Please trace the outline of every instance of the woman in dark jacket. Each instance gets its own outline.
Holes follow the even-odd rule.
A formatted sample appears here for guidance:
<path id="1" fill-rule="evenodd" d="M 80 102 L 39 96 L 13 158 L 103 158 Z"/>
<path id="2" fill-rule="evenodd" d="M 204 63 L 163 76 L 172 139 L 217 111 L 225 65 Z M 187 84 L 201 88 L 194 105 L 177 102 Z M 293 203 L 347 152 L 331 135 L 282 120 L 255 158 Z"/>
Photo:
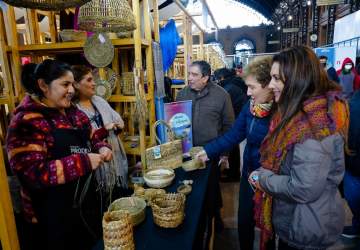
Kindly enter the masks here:
<path id="1" fill-rule="evenodd" d="M 270 81 L 271 57 L 262 57 L 251 62 L 244 71 L 245 82 L 248 88 L 247 94 L 251 97 L 250 101 L 244 106 L 231 129 L 228 132 L 214 140 L 204 146 L 204 151 L 199 153 L 197 157 L 203 161 L 208 158 L 212 159 L 218 156 L 222 153 L 230 150 L 247 138 L 247 142 L 244 153 L 242 175 L 240 181 L 239 206 L 238 215 L 238 223 L 239 243 L 241 249 L 253 249 L 254 233 L 254 229 L 255 223 L 253 217 L 253 197 L 254 193 L 247 180 L 249 173 L 260 167 L 259 161 L 260 157 L 259 152 L 259 148 L 263 139 L 268 132 L 273 96 L 271 90 L 267 87 Z"/>

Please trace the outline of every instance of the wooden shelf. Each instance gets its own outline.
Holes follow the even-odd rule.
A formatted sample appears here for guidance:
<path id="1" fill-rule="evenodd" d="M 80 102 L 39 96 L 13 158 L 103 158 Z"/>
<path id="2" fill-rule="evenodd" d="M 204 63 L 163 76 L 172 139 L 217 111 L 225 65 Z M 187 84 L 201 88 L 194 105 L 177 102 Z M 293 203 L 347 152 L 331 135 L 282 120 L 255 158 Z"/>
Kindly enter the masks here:
<path id="1" fill-rule="evenodd" d="M 111 102 L 134 102 L 136 101 L 136 97 L 134 96 L 115 95 L 113 95 L 106 101 Z M 146 100 L 149 101 L 152 99 L 147 93 L 146 98 Z"/>
<path id="2" fill-rule="evenodd" d="M 55 43 L 37 44 L 25 45 L 19 46 L 19 53 L 23 55 L 30 54 L 40 54 L 44 55 L 46 52 L 51 53 L 58 53 L 82 51 L 85 41 L 79 41 L 75 42 L 67 42 Z M 125 39 L 111 39 L 112 42 L 115 47 L 124 48 L 130 48 L 134 46 L 134 38 L 127 38 Z M 142 39 L 142 47 L 149 47 L 150 42 L 145 39 Z M 11 51 L 11 46 L 10 49 Z"/>
<path id="3" fill-rule="evenodd" d="M 0 96 L 0 105 L 2 105 L 9 104 L 10 100 L 9 97 L 5 96 Z"/>

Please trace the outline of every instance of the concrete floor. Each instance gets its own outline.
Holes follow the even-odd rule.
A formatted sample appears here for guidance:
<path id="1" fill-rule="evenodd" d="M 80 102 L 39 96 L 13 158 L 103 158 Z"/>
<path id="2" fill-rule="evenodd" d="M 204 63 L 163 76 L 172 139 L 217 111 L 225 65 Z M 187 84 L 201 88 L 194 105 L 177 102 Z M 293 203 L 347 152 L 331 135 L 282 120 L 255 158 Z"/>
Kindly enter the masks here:
<path id="1" fill-rule="evenodd" d="M 221 233 L 215 234 L 214 246 L 214 250 L 238 250 L 239 248 L 238 242 L 237 227 L 238 192 L 239 188 L 239 183 L 221 183 L 222 194 L 224 207 L 221 212 L 225 228 Z M 349 240 L 341 236 L 334 246 L 330 247 L 329 250 L 360 249 L 360 240 Z M 349 225 L 351 224 L 351 220 L 352 214 L 344 200 L 344 205 L 346 209 L 346 224 Z M 259 233 L 257 230 L 255 240 L 254 249 L 258 249 L 259 239 L 258 241 Z"/>

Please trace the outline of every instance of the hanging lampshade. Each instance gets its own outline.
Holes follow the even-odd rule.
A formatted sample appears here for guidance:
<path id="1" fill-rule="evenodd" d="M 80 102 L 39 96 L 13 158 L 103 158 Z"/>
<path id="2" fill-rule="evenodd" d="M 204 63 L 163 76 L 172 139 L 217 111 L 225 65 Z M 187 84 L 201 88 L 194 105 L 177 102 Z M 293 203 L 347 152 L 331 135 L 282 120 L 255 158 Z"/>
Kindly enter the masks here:
<path id="1" fill-rule="evenodd" d="M 79 12 L 78 21 L 79 29 L 87 31 L 98 32 L 120 32 L 131 31 L 136 29 L 135 19 L 131 8 L 127 0 L 93 0 L 80 7 Z"/>
<path id="2" fill-rule="evenodd" d="M 20 7 L 33 9 L 37 9 L 49 11 L 55 11 L 62 10 L 67 8 L 71 8 L 80 6 L 92 0 L 2 0 L 5 2 L 10 5 L 17 7 Z"/>

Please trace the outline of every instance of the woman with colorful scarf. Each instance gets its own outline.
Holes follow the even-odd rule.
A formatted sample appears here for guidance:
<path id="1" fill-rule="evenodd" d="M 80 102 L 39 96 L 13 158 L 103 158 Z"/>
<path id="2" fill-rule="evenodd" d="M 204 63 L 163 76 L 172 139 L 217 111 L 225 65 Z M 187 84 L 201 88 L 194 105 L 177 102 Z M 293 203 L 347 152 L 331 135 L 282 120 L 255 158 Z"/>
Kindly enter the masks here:
<path id="1" fill-rule="evenodd" d="M 277 235 L 279 239 L 279 249 L 325 249 L 335 243 L 343 228 L 344 222 L 344 206 L 338 190 L 338 186 L 344 175 L 344 150 L 346 144 L 349 118 L 347 103 L 341 97 L 341 91 L 335 83 L 329 80 L 325 72 L 321 67 L 312 49 L 304 46 L 297 46 L 285 50 L 274 56 L 271 72 L 271 81 L 269 86 L 273 91 L 278 108 L 271 121 L 269 132 L 264 140 L 260 149 L 261 157 L 261 168 L 250 175 L 249 180 L 256 188 L 255 199 L 255 214 L 256 226 L 261 229 L 260 245 L 262 250 L 266 248 L 266 241 Z"/>
<path id="2" fill-rule="evenodd" d="M 268 131 L 273 100 L 273 95 L 268 86 L 270 81 L 270 72 L 272 60 L 271 57 L 262 57 L 253 60 L 244 70 L 244 74 L 245 82 L 248 88 L 247 95 L 251 97 L 249 102 L 245 104 L 231 129 L 220 137 L 212 141 L 204 146 L 204 151 L 199 153 L 198 156 L 202 161 L 215 158 L 224 152 L 231 151 L 234 147 L 239 145 L 243 140 L 247 139 L 247 143 L 244 151 L 242 175 L 240 181 L 239 205 L 238 216 L 238 223 L 239 243 L 241 249 L 253 249 L 255 220 L 253 218 L 253 197 L 254 193 L 247 179 L 250 173 L 260 167 L 260 158 L 259 149 L 262 142 Z"/>

